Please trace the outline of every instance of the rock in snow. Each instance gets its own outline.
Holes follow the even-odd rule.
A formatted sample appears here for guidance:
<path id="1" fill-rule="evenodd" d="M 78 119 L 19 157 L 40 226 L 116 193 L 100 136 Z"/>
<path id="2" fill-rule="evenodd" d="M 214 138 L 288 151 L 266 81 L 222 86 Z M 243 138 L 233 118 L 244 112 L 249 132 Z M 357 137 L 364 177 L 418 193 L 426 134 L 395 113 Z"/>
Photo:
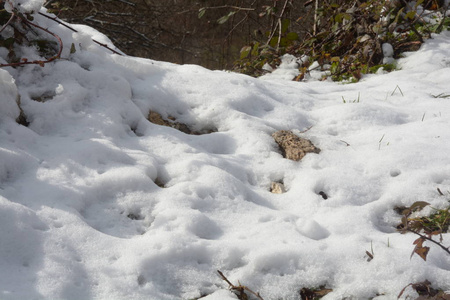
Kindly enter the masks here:
<path id="1" fill-rule="evenodd" d="M 314 146 L 311 141 L 300 137 L 296 135 L 291 131 L 282 130 L 272 134 L 272 136 L 277 143 L 281 147 L 282 153 L 285 158 L 297 161 L 301 160 L 307 153 L 320 153 L 320 149 Z"/>

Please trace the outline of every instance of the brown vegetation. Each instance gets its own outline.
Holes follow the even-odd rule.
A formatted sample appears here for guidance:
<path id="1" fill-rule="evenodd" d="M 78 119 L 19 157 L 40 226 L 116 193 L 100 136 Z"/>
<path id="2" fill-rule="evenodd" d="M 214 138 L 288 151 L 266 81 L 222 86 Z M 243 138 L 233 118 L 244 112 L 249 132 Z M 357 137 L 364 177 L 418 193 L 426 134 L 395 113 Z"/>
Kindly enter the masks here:
<path id="1" fill-rule="evenodd" d="M 183 64 L 188 63 L 198 64 L 213 69 L 230 69 L 253 76 L 264 74 L 264 65 L 275 67 L 280 63 L 280 56 L 287 53 L 303 59 L 299 67 L 300 75 L 294 80 L 301 81 L 307 77 L 311 63 L 317 60 L 321 71 L 326 71 L 333 80 L 354 82 L 359 80 L 363 74 L 376 72 L 380 67 L 389 72 L 395 69 L 394 58 L 398 58 L 405 51 L 417 50 L 426 38 L 450 27 L 449 18 L 441 18 L 445 9 L 442 1 L 432 0 L 406 1 L 357 0 L 353 1 L 330 0 L 108 0 L 50 0 L 45 5 L 61 18 L 71 23 L 83 23 L 95 28 L 109 36 L 115 45 L 127 54 Z M 384 60 L 383 47 L 384 43 L 393 48 L 394 56 Z M 426 8 L 440 12 L 419 9 L 419 4 Z"/>
<path id="2" fill-rule="evenodd" d="M 108 36 L 119 49 L 130 55 L 144 57 L 183 64 L 192 63 L 215 69 L 231 68 L 243 46 L 255 40 L 267 39 L 266 35 L 276 24 L 276 17 L 286 4 L 284 15 L 296 19 L 291 24 L 292 30 L 300 34 L 307 31 L 311 24 L 306 21 L 307 9 L 302 5 L 308 1 L 240 0 L 196 0 L 112 0 L 108 1 L 100 0 L 54 0 L 46 2 L 46 7 L 65 21 L 72 23 L 85 24 L 95 28 Z M 228 19 L 223 19 L 231 12 L 235 12 Z"/>

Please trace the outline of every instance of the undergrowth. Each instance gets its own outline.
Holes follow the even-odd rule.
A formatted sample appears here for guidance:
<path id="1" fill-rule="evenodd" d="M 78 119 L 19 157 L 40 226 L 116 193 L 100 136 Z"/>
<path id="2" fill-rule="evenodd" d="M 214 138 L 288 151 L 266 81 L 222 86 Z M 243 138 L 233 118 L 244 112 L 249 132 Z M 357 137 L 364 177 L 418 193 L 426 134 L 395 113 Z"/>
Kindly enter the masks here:
<path id="1" fill-rule="evenodd" d="M 13 3 L 9 0 L 0 1 L 0 47 L 3 61 L 0 63 L 0 67 L 19 67 L 24 65 L 33 64 L 43 67 L 46 64 L 62 58 L 61 55 L 64 45 L 60 37 L 55 33 L 40 25 L 35 19 L 37 14 L 55 22 L 74 32 L 78 32 L 76 30 L 52 16 L 39 12 L 30 11 L 28 12 L 23 12 L 16 7 L 20 8 L 20 4 Z M 32 59 L 25 57 L 25 53 L 31 53 L 24 49 L 34 49 L 36 54 L 41 57 Z M 122 54 L 107 46 L 93 39 L 92 41 L 101 46 L 117 54 Z M 70 54 L 76 51 L 74 43 L 70 48 Z M 9 5 L 10 11 L 6 10 L 5 5 Z"/>
<path id="2" fill-rule="evenodd" d="M 415 213 L 430 205 L 428 202 L 422 201 L 417 201 L 409 207 L 397 207 L 396 211 L 402 215 L 402 222 L 397 227 L 398 231 L 403 234 L 408 233 L 413 233 L 419 237 L 413 242 L 415 246 L 413 251 L 411 257 L 415 254 L 419 255 L 424 260 L 426 260 L 431 247 L 424 246 L 425 241 L 436 245 L 445 252 L 450 255 L 450 247 L 443 245 L 443 234 L 448 232 L 450 224 L 450 202 L 447 207 L 442 209 L 432 208 L 432 213 L 427 216 L 415 216 Z M 438 188 L 438 190 L 441 195 L 442 193 Z"/>
<path id="3" fill-rule="evenodd" d="M 450 27 L 450 18 L 446 16 L 447 7 L 436 5 L 435 0 L 404 1 L 388 1 L 376 0 L 358 1 L 338 1 L 320 1 L 320 5 L 313 10 L 315 22 L 304 38 L 300 39 L 298 33 L 290 31 L 290 23 L 295 22 L 302 22 L 302 16 L 295 20 L 287 17 L 288 8 L 281 12 L 271 11 L 277 17 L 280 24 L 264 34 L 267 41 L 256 40 L 242 48 L 240 57 L 235 63 L 233 70 L 256 77 L 265 73 L 266 65 L 276 68 L 280 64 L 282 55 L 291 54 L 298 58 L 300 74 L 293 80 L 300 81 L 306 78 L 313 62 L 318 62 L 320 70 L 325 71 L 323 79 L 330 78 L 335 81 L 355 82 L 359 80 L 363 74 L 375 73 L 381 69 L 388 72 L 396 69 L 395 59 L 400 57 L 404 52 L 418 50 L 421 44 L 433 34 L 446 30 Z M 386 44 L 386 49 L 392 46 L 393 54 L 383 52 Z M 263 18 L 268 14 L 262 14 Z"/>

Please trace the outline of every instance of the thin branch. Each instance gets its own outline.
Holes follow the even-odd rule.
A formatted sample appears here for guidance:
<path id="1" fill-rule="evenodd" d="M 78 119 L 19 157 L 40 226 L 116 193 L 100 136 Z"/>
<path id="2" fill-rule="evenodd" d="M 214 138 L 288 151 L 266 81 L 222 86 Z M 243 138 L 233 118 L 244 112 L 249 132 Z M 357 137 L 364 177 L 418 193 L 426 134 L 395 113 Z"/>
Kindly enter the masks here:
<path id="1" fill-rule="evenodd" d="M 10 24 L 15 17 L 15 13 L 13 12 L 11 15 L 10 19 L 9 19 L 5 25 L 1 28 L 0 33 Z"/>
<path id="2" fill-rule="evenodd" d="M 310 130 L 313 126 L 313 125 L 310 126 L 305 129 L 306 130 L 300 131 L 301 134 L 305 133 Z"/>
<path id="3" fill-rule="evenodd" d="M 450 247 L 446 247 L 444 246 L 440 243 L 427 236 L 420 233 L 416 231 L 409 228 L 406 228 L 406 230 L 415 234 L 426 240 L 430 241 L 434 243 L 440 247 L 446 252 L 449 254 L 450 254 Z"/>
<path id="4" fill-rule="evenodd" d="M 447 5 L 443 7 L 442 12 L 442 19 L 440 23 L 436 29 L 436 32 L 439 33 L 442 31 L 444 23 L 446 19 L 446 13 L 448 10 L 450 6 L 450 3 L 448 4 Z"/>
<path id="5" fill-rule="evenodd" d="M 99 11 L 98 14 L 110 16 L 118 16 L 129 17 L 133 17 L 134 15 L 130 13 L 116 13 L 105 11 Z"/>
<path id="6" fill-rule="evenodd" d="M 227 282 L 228 283 L 230 287 L 235 287 L 224 275 L 220 270 L 217 270 L 217 271 L 223 280 Z"/>
<path id="7" fill-rule="evenodd" d="M 92 39 L 93 42 L 109 50 L 114 53 L 123 56 L 121 55 L 124 55 L 119 52 L 109 47 L 108 45 L 101 43 L 98 41 L 94 39 Z"/>
<path id="8" fill-rule="evenodd" d="M 24 18 L 20 17 L 18 17 L 21 21 L 30 26 L 36 27 L 37 28 L 55 37 L 58 41 L 59 45 L 59 49 L 56 55 L 53 56 L 44 61 L 41 60 L 29 61 L 26 59 L 22 59 L 22 62 L 16 63 L 4 64 L 0 64 L 0 67 L 13 66 L 17 66 L 29 64 L 37 64 L 41 66 L 44 66 L 44 64 L 51 62 L 59 58 L 62 52 L 63 48 L 63 43 L 60 37 L 56 34 L 38 25 L 31 22 Z"/>
<path id="9" fill-rule="evenodd" d="M 241 11 L 254 11 L 257 9 L 253 8 L 247 8 L 235 6 L 228 5 L 225 5 L 221 6 L 217 6 L 209 7 L 205 7 L 205 9 L 216 9 L 229 8 Z"/>
<path id="10" fill-rule="evenodd" d="M 58 23 L 59 24 L 69 29 L 74 32 L 78 33 L 78 31 L 62 22 L 55 17 L 52 17 L 46 14 L 39 12 L 39 14 Z M 120 55 L 124 55 L 111 48 L 105 44 L 101 43 L 98 41 L 94 39 L 92 39 L 92 41 L 101 46 L 109 50 L 114 53 Z"/>
<path id="11" fill-rule="evenodd" d="M 248 19 L 248 12 L 244 18 L 243 18 L 235 25 L 233 27 L 228 33 L 224 41 L 224 43 L 237 28 L 238 27 L 246 20 Z"/>
<path id="12" fill-rule="evenodd" d="M 285 2 L 281 12 L 279 18 L 282 18 L 283 17 L 287 7 L 287 5 L 289 1 L 290 0 L 285 0 Z"/>
<path id="13" fill-rule="evenodd" d="M 281 16 L 278 20 L 279 34 L 277 44 L 276 51 L 279 51 L 280 43 L 281 43 L 282 29 L 282 25 Z"/>
<path id="14" fill-rule="evenodd" d="M 39 14 L 65 27 L 74 32 L 78 32 L 78 31 L 67 25 L 61 21 L 56 17 L 52 17 L 49 15 L 45 14 L 41 12 L 37 13 Z"/>
<path id="15" fill-rule="evenodd" d="M 121 2 L 128 5 L 135 7 L 136 5 L 137 4 L 124 0 L 114 0 L 120 2 Z"/>
<path id="16" fill-rule="evenodd" d="M 231 283 L 220 270 L 217 270 L 222 279 L 228 283 L 230 287 L 230 289 L 235 290 L 242 294 L 243 292 L 245 296 L 244 290 L 245 290 L 254 295 L 259 299 L 262 300 L 264 300 L 259 293 L 257 293 L 245 286 L 242 286 L 239 282 L 239 286 L 236 286 Z"/>

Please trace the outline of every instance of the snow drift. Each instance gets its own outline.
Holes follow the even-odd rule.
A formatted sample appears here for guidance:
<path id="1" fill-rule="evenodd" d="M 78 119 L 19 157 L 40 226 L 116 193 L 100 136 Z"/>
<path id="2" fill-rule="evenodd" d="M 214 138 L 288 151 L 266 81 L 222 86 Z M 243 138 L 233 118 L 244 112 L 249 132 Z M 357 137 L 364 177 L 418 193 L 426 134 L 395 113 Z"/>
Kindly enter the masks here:
<path id="1" fill-rule="evenodd" d="M 450 101 L 437 95 L 450 94 L 450 33 L 445 33 L 430 40 L 416 53 L 409 54 L 399 62 L 402 70 L 388 74 L 366 76 L 360 83 L 348 85 L 315 81 L 304 83 L 277 80 L 278 76 L 260 79 L 188 65 L 183 66 L 114 54 L 92 42 L 93 37 L 111 45 L 107 38 L 85 26 L 77 25 L 75 33 L 52 21 L 36 15 L 36 21 L 61 37 L 65 45 L 75 44 L 75 54 L 66 46 L 61 59 L 42 67 L 35 65 L 0 69 L 0 299 L 191 299 L 206 295 L 205 299 L 236 299 L 215 270 L 221 270 L 233 283 L 239 282 L 260 293 L 264 299 L 299 299 L 298 291 L 303 287 L 325 286 L 334 290 L 322 299 L 395 299 L 404 286 L 427 279 L 441 289 L 450 290 L 450 256 L 432 245 L 426 262 L 417 256 L 410 257 L 415 236 L 399 234 L 394 227 L 401 221 L 393 207 L 410 205 L 419 200 L 429 201 L 435 209 L 448 206 L 450 185 Z M 308 154 L 299 163 L 284 159 L 271 135 L 278 130 L 289 130 L 313 141 L 322 151 L 318 154 Z M 146 119 L 150 110 L 158 112 L 164 119 L 171 117 L 198 131 L 212 131 L 202 135 L 188 135 L 173 128 L 152 124 Z M 283 180 L 287 193 L 270 194 L 270 183 Z M 14 122 L 20 113 L 17 95 L 30 126 L 25 127 Z M 373 251 L 375 258 L 368 263 L 365 251 Z M 444 244 L 450 244 L 450 234 L 443 234 Z M 402 297 L 418 295 L 408 289 Z M 444 197 L 436 193 L 437 186 L 446 193 Z M 28 0 L 30 7 L 39 2 Z"/>

